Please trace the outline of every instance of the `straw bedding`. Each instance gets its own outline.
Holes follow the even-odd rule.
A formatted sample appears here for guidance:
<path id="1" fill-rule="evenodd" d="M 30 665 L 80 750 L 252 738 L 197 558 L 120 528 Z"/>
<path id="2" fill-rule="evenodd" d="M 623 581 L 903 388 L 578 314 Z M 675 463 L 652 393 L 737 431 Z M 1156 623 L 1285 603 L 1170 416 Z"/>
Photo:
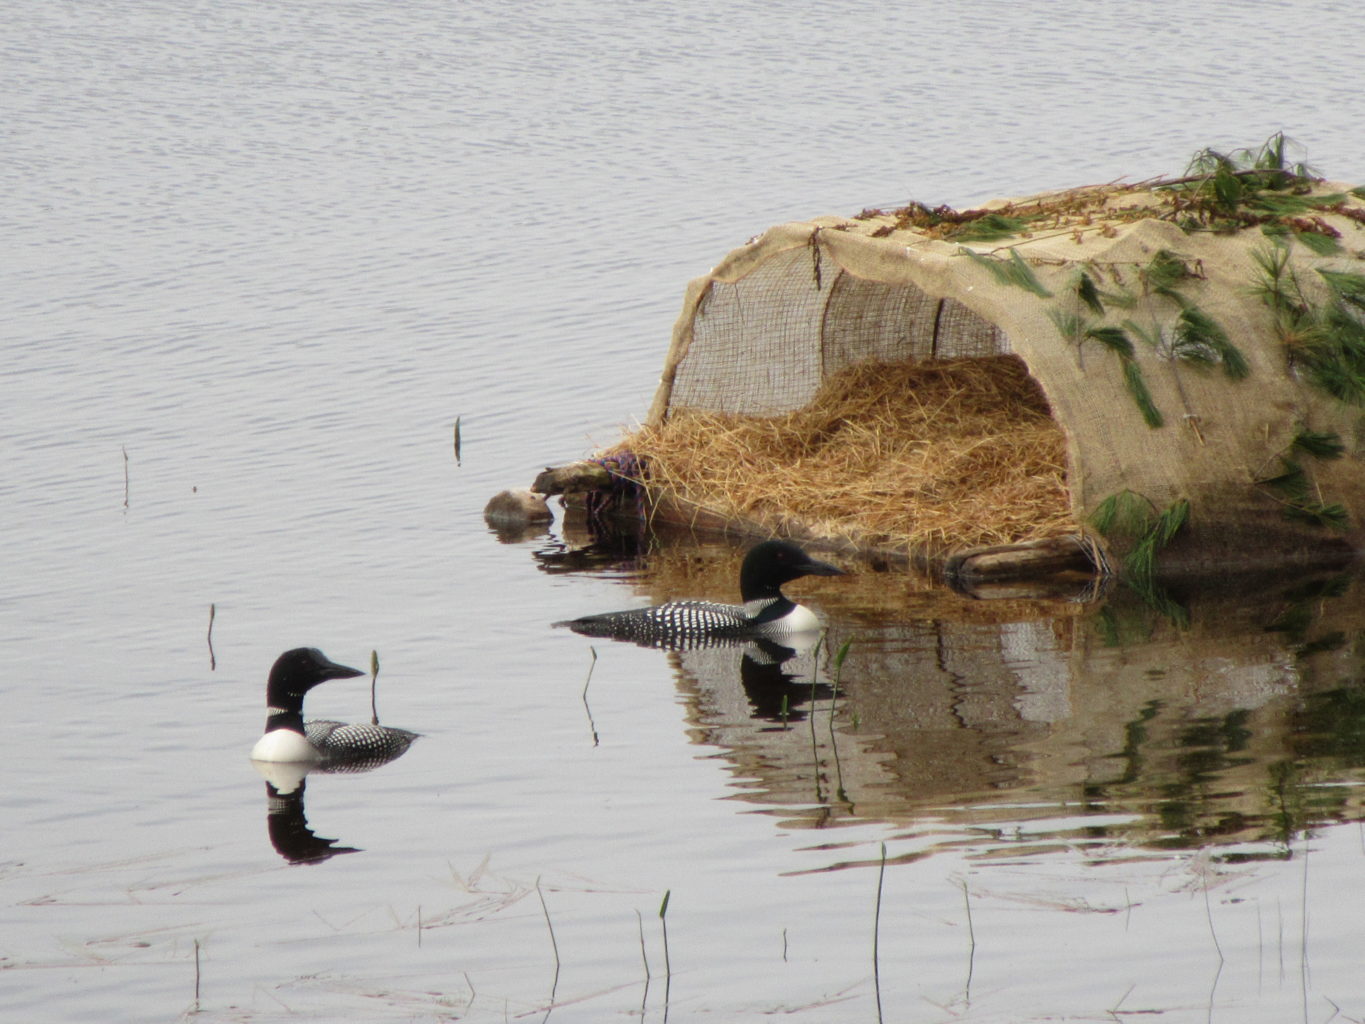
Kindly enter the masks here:
<path id="1" fill-rule="evenodd" d="M 905 545 L 924 552 L 1033 539 L 1076 531 L 1066 484 L 1064 440 L 1038 387 L 1016 356 L 913 364 L 860 364 L 831 377 L 808 406 L 775 419 L 676 409 L 662 425 L 641 427 L 612 451 L 631 451 L 647 468 L 649 489 L 729 518 L 750 519 L 775 530 L 804 530 L 861 544 Z"/>

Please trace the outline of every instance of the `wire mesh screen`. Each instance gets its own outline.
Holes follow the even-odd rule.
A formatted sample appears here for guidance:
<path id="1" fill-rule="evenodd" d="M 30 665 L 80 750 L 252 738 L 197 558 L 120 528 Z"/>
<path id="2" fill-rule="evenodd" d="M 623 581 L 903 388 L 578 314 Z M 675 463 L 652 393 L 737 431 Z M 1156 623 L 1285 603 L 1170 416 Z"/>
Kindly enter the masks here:
<path id="1" fill-rule="evenodd" d="M 954 300 L 936 298 L 911 285 L 880 282 L 862 278 L 827 263 L 818 277 L 810 249 L 793 249 L 766 260 L 752 272 L 734 282 L 712 281 L 691 325 L 691 338 L 673 381 L 669 407 L 773 416 L 808 404 L 826 377 L 862 362 L 898 362 L 1006 354 L 1012 350 L 1003 331 Z"/>
<path id="2" fill-rule="evenodd" d="M 796 249 L 767 260 L 757 270 L 733 283 L 713 282 L 692 323 L 692 339 L 674 380 L 670 406 L 765 415 L 775 414 L 807 404 L 818 388 L 821 376 L 819 340 L 826 295 L 815 287 L 809 268 L 811 260 L 808 250 Z"/>

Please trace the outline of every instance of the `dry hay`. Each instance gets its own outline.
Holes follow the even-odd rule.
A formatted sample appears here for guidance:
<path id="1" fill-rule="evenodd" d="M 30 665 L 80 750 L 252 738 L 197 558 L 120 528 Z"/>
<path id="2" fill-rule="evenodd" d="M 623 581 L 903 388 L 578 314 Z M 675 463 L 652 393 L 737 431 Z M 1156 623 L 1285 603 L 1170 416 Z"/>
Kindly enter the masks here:
<path id="1" fill-rule="evenodd" d="M 778 417 L 766 418 L 676 409 L 663 425 L 642 427 L 612 451 L 631 450 L 648 468 L 649 488 L 720 515 L 756 521 L 772 529 L 802 530 L 864 544 L 895 544 L 931 553 L 966 546 L 1013 542 L 1075 532 L 1065 475 L 1065 442 L 1036 383 L 1016 356 L 915 364 L 859 364 L 828 379 L 808 406 Z"/>

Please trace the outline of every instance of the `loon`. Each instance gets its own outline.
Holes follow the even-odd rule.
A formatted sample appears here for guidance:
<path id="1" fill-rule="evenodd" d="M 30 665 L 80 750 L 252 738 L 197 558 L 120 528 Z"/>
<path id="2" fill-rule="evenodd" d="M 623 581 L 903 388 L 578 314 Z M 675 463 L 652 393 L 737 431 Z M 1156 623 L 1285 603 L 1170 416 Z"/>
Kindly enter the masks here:
<path id="1" fill-rule="evenodd" d="M 355 772 L 366 771 L 395 759 L 403 754 L 417 737 L 416 733 L 375 724 L 347 724 L 327 720 L 303 721 L 302 708 L 304 697 L 311 688 L 327 680 L 362 676 L 362 671 L 333 662 L 315 648 L 297 648 L 285 652 L 275 662 L 270 673 L 267 691 L 268 715 L 264 734 L 251 750 L 251 759 L 256 762 L 293 764 L 328 772 Z"/>
<path id="2" fill-rule="evenodd" d="M 782 584 L 809 575 L 831 576 L 844 574 L 843 570 L 808 556 L 798 545 L 785 541 L 771 540 L 760 543 L 748 552 L 740 569 L 741 606 L 693 600 L 674 601 L 648 608 L 592 615 L 556 623 L 584 635 L 631 641 L 642 646 L 673 648 L 723 643 L 755 638 L 779 639 L 793 634 L 810 633 L 820 629 L 819 619 L 807 608 L 791 601 L 779 590 Z"/>

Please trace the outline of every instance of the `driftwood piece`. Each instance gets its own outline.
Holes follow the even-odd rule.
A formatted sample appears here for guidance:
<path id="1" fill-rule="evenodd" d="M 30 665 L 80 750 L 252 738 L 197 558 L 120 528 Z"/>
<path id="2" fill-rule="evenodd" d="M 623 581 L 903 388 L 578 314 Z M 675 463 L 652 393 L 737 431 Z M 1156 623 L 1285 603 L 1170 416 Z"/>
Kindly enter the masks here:
<path id="1" fill-rule="evenodd" d="M 536 477 L 531 486 L 531 491 L 538 494 L 547 495 L 584 493 L 611 486 L 611 475 L 603 465 L 594 461 L 581 460 L 558 467 L 548 467 Z"/>
<path id="2" fill-rule="evenodd" d="M 992 546 L 961 552 L 948 559 L 944 568 L 947 576 L 973 581 L 988 581 L 1043 577 L 1073 570 L 1093 574 L 1097 572 L 1093 548 L 1081 537 L 1069 535 L 1013 544 Z"/>
<path id="3" fill-rule="evenodd" d="M 549 522 L 554 516 L 547 506 L 545 496 L 536 494 L 525 489 L 499 491 L 486 505 L 484 511 L 485 521 L 494 526 L 520 526 L 532 523 Z"/>

